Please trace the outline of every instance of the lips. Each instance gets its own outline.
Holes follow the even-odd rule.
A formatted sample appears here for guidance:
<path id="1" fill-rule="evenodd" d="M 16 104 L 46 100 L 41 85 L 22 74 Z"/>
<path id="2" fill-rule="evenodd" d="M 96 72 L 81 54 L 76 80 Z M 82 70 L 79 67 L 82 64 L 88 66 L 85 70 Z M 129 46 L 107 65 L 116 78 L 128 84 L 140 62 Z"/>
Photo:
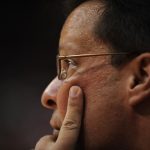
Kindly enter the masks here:
<path id="1" fill-rule="evenodd" d="M 53 111 L 55 112 L 52 114 L 52 116 L 50 120 L 50 124 L 53 129 L 53 135 L 55 142 L 57 140 L 61 126 L 62 126 L 62 121 L 61 121 L 59 113 L 57 111 Z"/>
<path id="2" fill-rule="evenodd" d="M 57 139 L 59 134 L 59 130 L 54 129 L 53 131 L 53 135 L 56 141 L 56 139 Z"/>
<path id="3" fill-rule="evenodd" d="M 58 137 L 60 128 L 61 127 L 60 122 L 60 121 L 53 117 L 50 121 L 50 124 L 53 129 L 53 134 L 52 132 L 54 140 L 55 141 L 56 141 Z"/>
<path id="4" fill-rule="evenodd" d="M 55 130 L 53 131 L 57 133 L 60 129 L 62 125 L 62 120 L 61 122 L 60 116 L 56 110 L 52 115 L 51 120 L 50 118 L 50 123 L 51 127 Z"/>
<path id="5" fill-rule="evenodd" d="M 50 123 L 51 127 L 55 130 L 60 130 L 61 126 L 62 123 L 57 119 L 53 119 L 53 117 L 50 121 Z"/>

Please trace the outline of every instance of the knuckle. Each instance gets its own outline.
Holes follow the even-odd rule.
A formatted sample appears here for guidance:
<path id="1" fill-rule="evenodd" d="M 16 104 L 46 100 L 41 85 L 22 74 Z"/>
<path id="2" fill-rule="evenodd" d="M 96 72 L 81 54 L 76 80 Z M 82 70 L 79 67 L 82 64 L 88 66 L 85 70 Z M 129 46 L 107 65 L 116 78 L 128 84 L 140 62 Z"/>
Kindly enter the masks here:
<path id="1" fill-rule="evenodd" d="M 63 128 L 67 129 L 68 130 L 74 130 L 79 128 L 79 126 L 75 120 L 67 119 L 63 124 Z"/>
<path id="2" fill-rule="evenodd" d="M 78 106 L 77 104 L 78 104 L 76 100 L 75 99 L 77 98 L 69 98 L 72 99 L 69 103 L 70 108 L 71 107 L 75 107 L 74 108 Z"/>

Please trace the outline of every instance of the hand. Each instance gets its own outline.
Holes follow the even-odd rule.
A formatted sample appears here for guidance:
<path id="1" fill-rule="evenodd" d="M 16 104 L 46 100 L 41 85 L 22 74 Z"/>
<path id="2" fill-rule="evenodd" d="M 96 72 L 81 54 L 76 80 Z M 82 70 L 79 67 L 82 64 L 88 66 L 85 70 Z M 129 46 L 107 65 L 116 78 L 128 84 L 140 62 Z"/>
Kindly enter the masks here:
<path id="1" fill-rule="evenodd" d="M 42 137 L 36 145 L 35 150 L 73 150 L 75 149 L 79 134 L 80 130 L 82 116 L 83 108 L 83 95 L 81 90 L 82 89 L 77 86 L 74 86 L 70 88 L 67 110 L 66 115 L 62 124 L 59 134 L 57 138 L 53 135 L 50 135 Z"/>

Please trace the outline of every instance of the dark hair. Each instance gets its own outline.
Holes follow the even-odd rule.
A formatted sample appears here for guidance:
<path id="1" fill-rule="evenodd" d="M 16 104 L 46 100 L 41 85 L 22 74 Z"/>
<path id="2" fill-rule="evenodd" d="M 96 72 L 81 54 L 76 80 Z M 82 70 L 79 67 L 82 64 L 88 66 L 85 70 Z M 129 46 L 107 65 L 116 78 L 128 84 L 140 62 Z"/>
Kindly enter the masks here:
<path id="1" fill-rule="evenodd" d="M 112 51 L 119 52 L 126 52 L 130 54 L 125 57 L 126 56 L 113 56 L 112 61 L 112 63 L 117 65 L 122 64 L 133 58 L 139 54 L 150 51 L 150 1 L 148 0 L 99 0 L 100 2 L 104 4 L 105 8 L 103 13 L 98 21 L 94 30 L 96 36 L 102 40 L 109 46 Z M 78 1 L 78 5 L 84 1 L 82 0 L 76 0 Z"/>

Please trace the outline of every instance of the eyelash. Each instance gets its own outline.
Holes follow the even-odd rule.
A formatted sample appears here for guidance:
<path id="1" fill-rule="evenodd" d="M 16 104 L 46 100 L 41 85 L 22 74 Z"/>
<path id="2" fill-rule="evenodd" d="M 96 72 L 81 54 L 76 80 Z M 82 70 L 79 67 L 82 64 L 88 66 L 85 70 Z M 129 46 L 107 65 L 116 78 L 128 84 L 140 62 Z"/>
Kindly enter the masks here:
<path id="1" fill-rule="evenodd" d="M 69 67 L 71 65 L 76 66 L 76 62 L 74 60 L 70 59 L 66 59 L 65 61 L 68 65 Z"/>

